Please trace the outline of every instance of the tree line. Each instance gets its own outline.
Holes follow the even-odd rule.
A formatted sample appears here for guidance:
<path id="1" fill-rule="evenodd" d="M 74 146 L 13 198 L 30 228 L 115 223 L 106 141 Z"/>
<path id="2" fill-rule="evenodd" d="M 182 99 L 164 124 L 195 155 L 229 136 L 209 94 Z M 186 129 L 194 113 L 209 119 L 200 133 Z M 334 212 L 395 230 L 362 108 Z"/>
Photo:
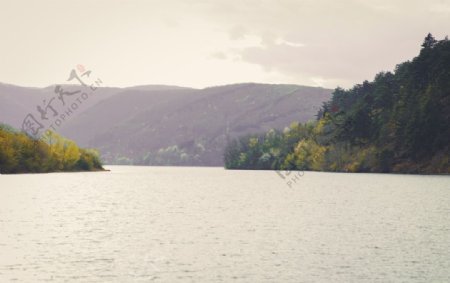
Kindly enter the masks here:
<path id="1" fill-rule="evenodd" d="M 34 139 L 22 132 L 17 131 L 8 125 L 0 124 L 0 174 L 15 173 L 37 173 L 67 171 L 84 171 L 103 170 L 98 152 L 92 149 L 83 149 L 78 147 L 75 142 L 64 138 L 53 132 L 48 132 L 43 139 Z"/>
<path id="2" fill-rule="evenodd" d="M 365 81 L 347 90 L 340 88 L 334 90 L 331 100 L 323 104 L 317 115 L 317 120 L 303 124 L 293 123 L 283 131 L 272 130 L 266 133 L 242 137 L 229 142 L 224 154 L 225 167 L 229 169 L 286 169 L 351 172 L 446 173 L 450 173 L 449 156 L 450 131 L 450 43 L 447 38 L 438 41 L 429 33 L 424 41 L 419 55 L 410 61 L 397 65 L 394 72 L 380 72 L 372 82 Z"/>

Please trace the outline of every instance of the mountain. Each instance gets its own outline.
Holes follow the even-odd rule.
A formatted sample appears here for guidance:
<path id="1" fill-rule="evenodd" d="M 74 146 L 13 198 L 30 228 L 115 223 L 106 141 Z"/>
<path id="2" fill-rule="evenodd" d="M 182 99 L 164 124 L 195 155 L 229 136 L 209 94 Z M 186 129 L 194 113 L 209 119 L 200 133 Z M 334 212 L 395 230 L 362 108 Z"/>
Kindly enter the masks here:
<path id="1" fill-rule="evenodd" d="M 383 72 L 378 74 L 372 82 L 366 81 L 347 90 L 337 88 L 333 93 L 332 99 L 324 104 L 318 114 L 319 120 L 314 123 L 292 125 L 289 130 L 282 133 L 270 131 L 265 134 L 243 137 L 229 143 L 225 153 L 226 168 L 235 169 L 288 169 L 354 172 L 385 172 L 408 173 L 450 174 L 450 42 L 447 38 L 437 42 L 430 33 L 425 39 L 419 55 L 410 61 L 397 65 L 395 72 Z"/>
<path id="2" fill-rule="evenodd" d="M 329 99 L 332 91 L 327 89 L 294 85 L 281 85 L 247 83 L 198 89 L 153 85 L 124 88 L 99 88 L 83 107 L 62 124 L 58 132 L 85 147 L 96 148 L 101 152 L 104 162 L 112 164 L 180 165 L 223 166 L 223 151 L 228 140 L 241 135 L 265 131 L 273 128 L 282 130 L 293 121 L 305 122 L 314 118 L 321 104 Z M 20 127 L 24 117 L 44 99 L 54 95 L 54 86 L 42 89 L 34 88 L 24 88 L 7 85 L 0 85 L 0 121 L 8 123 L 16 127 Z"/>
<path id="3" fill-rule="evenodd" d="M 49 86 L 44 88 L 26 87 L 22 87 L 9 84 L 0 83 L 0 122 L 11 125 L 15 128 L 21 128 L 23 120 L 28 113 L 36 112 L 37 106 L 42 106 L 44 101 L 48 101 L 55 96 L 55 85 Z M 118 88 L 103 87 L 97 89 L 94 96 L 83 102 L 83 107 L 80 107 L 79 111 L 74 111 L 72 118 L 76 117 L 76 116 L 104 99 L 108 99 L 118 93 L 122 89 Z M 62 88 L 66 91 L 72 91 L 79 90 L 81 87 L 74 85 L 63 85 Z"/>

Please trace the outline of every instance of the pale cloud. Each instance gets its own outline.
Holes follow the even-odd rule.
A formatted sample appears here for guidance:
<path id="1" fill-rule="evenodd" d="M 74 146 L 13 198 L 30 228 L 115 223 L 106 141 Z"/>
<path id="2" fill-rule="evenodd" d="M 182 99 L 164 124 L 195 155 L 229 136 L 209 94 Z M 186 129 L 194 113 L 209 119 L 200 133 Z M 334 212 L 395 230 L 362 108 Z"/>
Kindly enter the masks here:
<path id="1" fill-rule="evenodd" d="M 446 2 L 442 1 L 444 2 L 434 4 L 430 6 L 430 11 L 434 13 L 437 13 L 450 14 L 450 2 Z"/>
<path id="2" fill-rule="evenodd" d="M 234 26 L 230 31 L 230 39 L 233 40 L 237 40 L 244 39 L 247 32 L 247 31 L 244 26 L 240 25 L 236 26 Z"/>
<path id="3" fill-rule="evenodd" d="M 286 45 L 292 47 L 304 47 L 305 45 L 306 44 L 296 42 L 292 42 L 281 38 L 278 38 L 275 42 L 276 45 Z"/>
<path id="4" fill-rule="evenodd" d="M 426 33 L 431 32 L 439 38 L 445 37 L 450 25 L 450 0 L 409 1 L 405 0 L 342 0 L 338 1 L 312 0 L 168 0 L 164 1 L 148 0 L 96 0 L 92 1 L 48 0 L 34 1 L 17 0 L 2 2 L 0 13 L 0 31 L 2 38 L 0 49 L 0 81 L 22 85 L 41 86 L 57 83 L 66 78 L 67 72 L 75 65 L 81 63 L 95 70 L 109 85 L 124 86 L 143 84 L 172 84 L 198 87 L 237 82 L 295 83 L 333 87 L 340 85 L 347 87 L 366 79 L 372 79 L 378 71 L 393 69 L 396 64 L 416 56 Z"/>
<path id="5" fill-rule="evenodd" d="M 223 52 L 214 52 L 216 53 L 213 53 L 212 52 L 211 57 L 216 59 L 223 60 L 227 59 L 229 57 Z"/>

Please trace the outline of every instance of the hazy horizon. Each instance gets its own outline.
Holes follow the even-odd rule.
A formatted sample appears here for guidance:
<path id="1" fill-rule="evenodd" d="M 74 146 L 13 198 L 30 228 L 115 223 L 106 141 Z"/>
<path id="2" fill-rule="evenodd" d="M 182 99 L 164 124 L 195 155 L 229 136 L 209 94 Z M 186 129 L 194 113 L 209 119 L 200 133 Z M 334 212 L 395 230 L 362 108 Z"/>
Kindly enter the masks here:
<path id="1" fill-rule="evenodd" d="M 188 89 L 199 90 L 218 87 L 237 85 L 253 84 L 258 85 L 293 85 L 303 87 L 319 88 L 328 89 L 332 89 L 334 88 L 323 87 L 321 86 L 303 85 L 292 83 L 275 83 L 255 82 L 249 81 L 247 82 L 237 82 L 233 83 L 233 82 L 225 84 L 212 85 L 201 87 L 193 87 L 181 85 L 157 84 L 147 84 L 133 85 L 117 86 L 113 85 L 103 86 L 99 86 L 99 88 L 118 88 L 122 89 L 131 88 L 148 87 L 146 86 L 157 87 L 166 87 L 171 88 L 169 87 L 184 89 Z M 36 89 L 50 88 L 59 85 L 75 86 L 79 86 L 79 84 L 73 83 L 62 83 L 58 84 L 56 83 L 44 86 L 22 85 L 15 84 L 7 82 L 0 81 L 0 84 L 27 88 L 38 88 Z"/>
<path id="2" fill-rule="evenodd" d="M 291 0 L 275 1 L 205 1 L 201 0 L 181 1 L 172 0 L 163 2 L 149 1 L 58 1 L 48 0 L 33 2 L 19 0 L 3 3 L 0 13 L 0 31 L 3 37 L 3 43 L 0 47 L 1 60 L 0 81 L 9 84 L 30 87 L 44 87 L 65 82 L 70 70 L 80 63 L 103 79 L 105 86 L 127 87 L 145 85 L 170 85 L 197 88 L 247 82 L 282 84 L 292 84 L 330 88 L 341 86 L 347 88 L 366 80 L 370 80 L 380 71 L 392 71 L 397 63 L 410 59 L 417 54 L 424 37 L 429 32 L 439 39 L 444 37 L 450 24 L 450 1 L 445 0 L 419 1 L 374 1 L 348 0 L 330 3 L 326 1 L 295 1 Z"/>

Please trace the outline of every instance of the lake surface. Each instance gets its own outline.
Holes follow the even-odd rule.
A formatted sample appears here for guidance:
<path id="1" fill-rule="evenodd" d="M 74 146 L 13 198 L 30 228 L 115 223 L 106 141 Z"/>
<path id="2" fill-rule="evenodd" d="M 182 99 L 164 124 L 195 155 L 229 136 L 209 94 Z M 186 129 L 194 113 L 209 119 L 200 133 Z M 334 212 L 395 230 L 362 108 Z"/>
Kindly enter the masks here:
<path id="1" fill-rule="evenodd" d="M 226 171 L 220 168 L 190 168 L 109 166 L 112 172 L 0 175 L 0 282 L 189 282 L 450 282 L 450 176 L 418 176 L 375 174 L 343 174 L 306 172 L 289 184 L 294 172 L 284 178 L 271 171 Z"/>

